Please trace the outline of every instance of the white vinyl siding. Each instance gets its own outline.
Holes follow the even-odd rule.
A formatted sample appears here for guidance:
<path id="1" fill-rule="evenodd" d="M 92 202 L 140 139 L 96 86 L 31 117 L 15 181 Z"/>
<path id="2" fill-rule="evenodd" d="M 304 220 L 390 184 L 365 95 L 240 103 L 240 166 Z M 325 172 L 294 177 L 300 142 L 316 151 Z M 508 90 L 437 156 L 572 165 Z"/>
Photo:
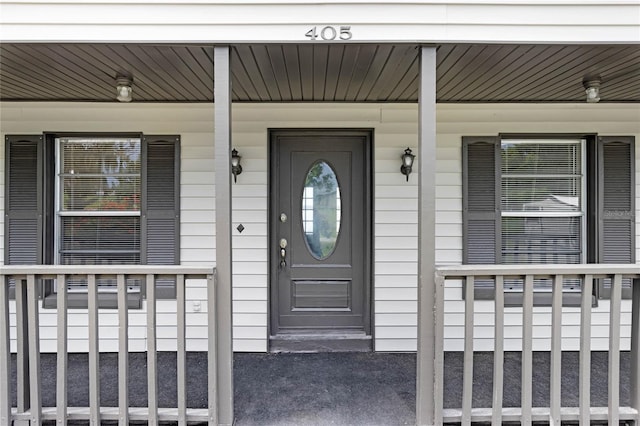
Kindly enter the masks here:
<path id="1" fill-rule="evenodd" d="M 233 106 L 233 145 L 242 156 L 243 172 L 232 186 L 233 202 L 234 288 L 233 297 L 234 345 L 235 351 L 266 351 L 267 345 L 268 311 L 267 213 L 268 205 L 268 128 L 374 128 L 374 273 L 373 277 L 375 349 L 379 351 L 412 351 L 416 350 L 417 320 L 417 217 L 418 175 L 416 166 L 407 183 L 400 171 L 400 155 L 411 146 L 419 163 L 417 106 L 406 104 L 240 104 Z M 181 136 L 181 259 L 183 264 L 213 264 L 215 257 L 215 197 L 212 105 L 1 103 L 2 137 L 6 134 L 39 134 L 46 129 L 95 132 L 119 129 L 140 131 L 149 134 L 175 134 Z M 636 139 L 636 258 L 640 259 L 640 119 L 638 105 L 516 105 L 440 104 L 437 108 L 436 223 L 436 264 L 460 264 L 462 260 L 462 211 L 461 136 L 506 133 L 560 133 L 595 132 L 604 135 L 634 135 Z M 206 281 L 188 280 L 187 285 L 187 350 L 206 350 Z M 460 283 L 446 290 L 445 350 L 462 350 L 464 302 Z M 492 350 L 493 303 L 479 300 L 476 304 L 475 348 L 479 350 Z M 175 350 L 175 301 L 158 301 L 159 350 Z M 87 310 L 73 310 L 70 316 L 70 351 L 87 351 Z M 592 318 L 593 328 L 592 349 L 607 350 L 608 300 L 600 300 Z M 140 351 L 146 348 L 145 308 L 130 312 L 130 350 Z M 117 350 L 117 315 L 106 311 L 100 317 L 101 351 Z M 577 350 L 579 341 L 579 315 L 576 309 L 564 308 L 563 348 Z M 519 308 L 507 308 L 506 350 L 519 350 L 521 313 Z M 550 327 L 543 315 L 549 308 L 535 308 L 534 350 L 548 350 Z M 41 325 L 43 351 L 55 351 L 56 337 L 54 329 L 48 325 L 56 323 L 55 310 L 45 310 Z M 622 348 L 629 348 L 630 305 L 623 301 Z M 4 193 L 4 160 L 0 162 L 0 198 Z M 235 228 L 241 223 L 245 228 L 241 234 Z"/>
<path id="2" fill-rule="evenodd" d="M 584 43 L 623 42 L 637 43 L 640 39 L 638 32 L 640 6 L 633 0 L 548 1 L 544 0 L 463 1 L 459 0 L 405 1 L 386 0 L 364 1 L 325 0 L 321 3 L 300 1 L 246 0 L 202 1 L 186 4 L 175 1 L 147 0 L 129 3 L 105 0 L 65 1 L 53 0 L 36 2 L 19 0 L 4 0 L 0 23 L 4 24 L 3 38 L 7 41 L 61 41 L 98 42 L 109 41 L 162 43 L 215 41 L 219 43 L 249 41 L 303 42 L 312 41 L 304 35 L 316 25 L 318 33 L 324 28 L 323 23 L 334 23 L 334 27 L 351 26 L 352 41 L 435 42 L 508 42 L 539 43 L 577 42 Z"/>

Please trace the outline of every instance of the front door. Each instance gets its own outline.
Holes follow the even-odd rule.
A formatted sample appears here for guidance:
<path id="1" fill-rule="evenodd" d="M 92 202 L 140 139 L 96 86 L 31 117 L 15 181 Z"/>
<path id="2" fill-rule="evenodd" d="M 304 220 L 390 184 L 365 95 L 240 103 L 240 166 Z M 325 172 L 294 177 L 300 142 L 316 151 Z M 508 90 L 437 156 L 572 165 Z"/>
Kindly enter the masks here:
<path id="1" fill-rule="evenodd" d="M 371 215 L 369 206 L 370 154 L 371 135 L 369 131 L 281 130 L 271 132 L 271 259 L 271 325 L 272 345 L 296 341 L 307 350 L 303 343 L 331 340 L 346 341 L 353 340 L 370 343 L 370 245 Z"/>

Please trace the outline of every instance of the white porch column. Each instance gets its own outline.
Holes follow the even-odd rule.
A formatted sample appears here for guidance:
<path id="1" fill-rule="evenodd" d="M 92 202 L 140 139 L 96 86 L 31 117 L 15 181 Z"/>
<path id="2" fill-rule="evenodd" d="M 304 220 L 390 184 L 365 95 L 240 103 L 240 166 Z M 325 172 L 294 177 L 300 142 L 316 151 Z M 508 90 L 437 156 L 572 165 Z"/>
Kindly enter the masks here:
<path id="1" fill-rule="evenodd" d="M 217 339 L 217 362 L 218 420 L 219 424 L 229 425 L 233 424 L 233 363 L 232 340 L 232 261 L 231 238 L 231 167 L 230 163 L 231 151 L 231 91 L 230 68 L 230 47 L 217 45 L 214 49 L 214 103 L 215 129 L 214 133 L 215 145 L 216 224 L 217 316 L 217 327 L 215 331 Z"/>
<path id="2" fill-rule="evenodd" d="M 435 298 L 435 210 L 436 144 L 436 47 L 421 47 L 419 105 L 419 217 L 418 240 L 419 254 L 418 277 L 418 334 L 416 419 L 418 425 L 434 425 L 440 422 L 438 414 L 441 410 L 435 402 L 442 398 L 437 397 L 435 382 L 435 368 L 442 368 L 441 364 L 435 367 L 436 354 L 436 324 L 434 312 Z"/>

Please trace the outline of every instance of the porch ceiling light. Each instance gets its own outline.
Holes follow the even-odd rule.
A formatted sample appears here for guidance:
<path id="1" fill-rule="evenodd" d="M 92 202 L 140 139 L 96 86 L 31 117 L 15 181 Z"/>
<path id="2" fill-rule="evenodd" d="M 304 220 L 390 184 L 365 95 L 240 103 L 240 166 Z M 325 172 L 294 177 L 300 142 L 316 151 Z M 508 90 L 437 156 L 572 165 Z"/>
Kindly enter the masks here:
<path id="1" fill-rule="evenodd" d="M 593 76 L 585 76 L 583 80 L 583 85 L 585 89 L 586 95 L 586 101 L 589 103 L 597 103 L 600 99 L 599 90 L 601 83 L 601 79 L 599 75 Z"/>
<path id="2" fill-rule="evenodd" d="M 234 183 L 237 183 L 237 175 L 241 174 L 242 172 L 242 166 L 240 165 L 240 161 L 242 157 L 238 154 L 238 152 L 235 148 L 232 150 L 231 157 L 231 171 L 234 177 Z"/>
<path id="3" fill-rule="evenodd" d="M 117 100 L 121 102 L 131 102 L 132 98 L 132 86 L 133 80 L 131 76 L 122 73 L 118 73 L 116 76 Z"/>
<path id="4" fill-rule="evenodd" d="M 403 152 L 405 153 L 401 156 L 402 164 L 400 170 L 402 174 L 406 175 L 406 179 L 407 183 L 412 170 L 413 162 L 414 164 L 415 155 L 412 154 L 412 149 L 408 148 Z"/>

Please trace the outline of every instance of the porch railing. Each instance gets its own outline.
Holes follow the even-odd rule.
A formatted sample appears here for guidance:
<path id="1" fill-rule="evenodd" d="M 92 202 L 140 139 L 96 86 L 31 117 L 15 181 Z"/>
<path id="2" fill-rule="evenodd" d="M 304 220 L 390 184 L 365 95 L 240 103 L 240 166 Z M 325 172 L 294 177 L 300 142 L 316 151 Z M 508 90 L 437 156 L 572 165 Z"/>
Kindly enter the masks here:
<path id="1" fill-rule="evenodd" d="M 512 265 L 504 266 L 474 265 L 437 267 L 435 279 L 435 311 L 434 410 L 436 422 L 460 422 L 467 425 L 473 422 L 490 422 L 495 425 L 510 420 L 530 425 L 532 421 L 542 421 L 559 426 L 561 421 L 576 421 L 586 425 L 593 421 L 603 421 L 613 424 L 623 421 L 639 421 L 640 398 L 640 265 L 590 265 Z M 495 283 L 493 384 L 492 407 L 472 407 L 473 392 L 474 318 L 474 283 L 475 279 L 492 279 Z M 462 407 L 453 409 L 443 407 L 444 327 L 444 290 L 454 280 L 463 280 L 464 304 L 465 308 Z M 579 381 L 579 407 L 561 407 L 562 349 L 562 284 L 564 278 L 578 278 L 582 280 L 580 316 Z M 608 360 L 608 407 L 593 407 L 590 400 L 592 291 L 595 279 L 610 278 L 612 283 L 610 303 Z M 504 309 L 504 281 L 513 278 L 524 280 L 522 311 L 521 400 L 520 407 L 503 407 L 505 314 Z M 548 315 L 552 329 L 550 357 L 550 384 L 549 407 L 534 407 L 532 399 L 533 357 L 533 282 L 541 278 L 552 279 L 552 305 Z M 633 279 L 631 347 L 631 406 L 620 406 L 620 364 L 621 296 L 623 279 Z M 425 377 L 419 377 L 419 386 L 431 386 Z"/>
<path id="2" fill-rule="evenodd" d="M 215 269 L 211 267 L 157 266 L 1 266 L 0 271 L 1 282 L 0 289 L 0 425 L 23 424 L 38 425 L 47 420 L 55 420 L 57 425 L 65 425 L 68 420 L 88 420 L 93 425 L 100 425 L 102 420 L 114 420 L 123 425 L 135 420 L 148 420 L 150 425 L 162 421 L 177 421 L 179 425 L 194 421 L 218 424 L 218 391 L 216 369 L 216 302 Z M 57 285 L 57 371 L 56 407 L 43 407 L 41 394 L 42 376 L 40 369 L 39 308 L 39 281 L 53 279 L 62 284 L 70 276 L 87 280 L 89 353 L 89 407 L 68 407 L 67 371 L 68 295 L 66 285 Z M 186 333 L 185 284 L 187 279 L 207 279 L 208 371 L 208 407 L 201 409 L 187 408 L 186 387 Z M 174 279 L 176 284 L 177 364 L 177 408 L 158 408 L 158 381 L 156 309 L 156 279 Z M 104 407 L 100 406 L 99 363 L 99 333 L 98 278 L 111 278 L 116 280 L 118 328 L 118 407 Z M 148 407 L 130 407 L 127 384 L 129 369 L 127 280 L 133 278 L 142 280 L 146 287 L 146 319 Z M 17 352 L 16 362 L 17 372 L 17 408 L 11 404 L 10 306 L 9 299 L 10 281 L 15 282 L 16 328 Z"/>

